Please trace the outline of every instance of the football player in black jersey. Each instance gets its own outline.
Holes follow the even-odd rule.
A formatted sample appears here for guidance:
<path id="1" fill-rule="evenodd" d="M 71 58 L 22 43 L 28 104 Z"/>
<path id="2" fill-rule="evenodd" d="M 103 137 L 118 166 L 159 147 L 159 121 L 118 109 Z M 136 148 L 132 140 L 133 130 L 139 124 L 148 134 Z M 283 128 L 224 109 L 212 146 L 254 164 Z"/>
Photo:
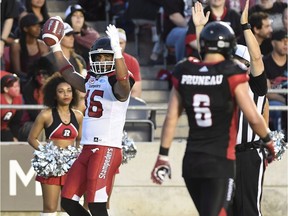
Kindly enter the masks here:
<path id="1" fill-rule="evenodd" d="M 178 119 L 184 109 L 187 115 L 190 130 L 187 140 L 187 144 L 183 160 L 182 173 L 186 186 L 200 216 L 206 216 L 227 215 L 233 195 L 233 190 L 235 174 L 235 148 L 237 131 L 238 107 L 242 110 L 255 133 L 262 139 L 271 156 L 275 157 L 273 142 L 269 135 L 270 130 L 266 125 L 264 118 L 259 113 L 253 100 L 249 95 L 249 89 L 247 69 L 243 64 L 231 59 L 236 47 L 236 41 L 233 29 L 226 23 L 220 21 L 210 22 L 203 28 L 203 24 L 209 18 L 204 15 L 201 3 L 196 3 L 192 10 L 196 31 L 201 32 L 199 37 L 200 53 L 203 58 L 202 62 L 192 57 L 177 64 L 173 71 L 173 83 L 167 112 L 163 127 L 159 154 L 151 174 L 152 181 L 162 185 L 166 175 L 171 178 L 171 170 L 168 157 L 169 149 L 171 145 Z M 197 16 L 199 12 L 201 16 Z"/>

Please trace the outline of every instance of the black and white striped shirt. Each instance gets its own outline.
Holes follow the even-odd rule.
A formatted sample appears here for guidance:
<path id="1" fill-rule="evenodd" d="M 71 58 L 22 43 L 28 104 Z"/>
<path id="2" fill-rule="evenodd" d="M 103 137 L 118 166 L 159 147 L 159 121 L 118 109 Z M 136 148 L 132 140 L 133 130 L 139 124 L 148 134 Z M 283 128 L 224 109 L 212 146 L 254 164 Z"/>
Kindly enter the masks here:
<path id="1" fill-rule="evenodd" d="M 250 96 L 252 97 L 257 107 L 258 112 L 262 114 L 263 114 L 265 104 L 266 100 L 267 86 L 265 71 L 260 76 L 256 77 L 254 77 L 250 76 L 249 87 L 250 85 L 249 92 Z M 258 141 L 260 138 L 252 129 L 249 124 L 242 111 L 240 109 L 239 113 L 238 124 L 238 130 L 236 144 L 248 143 L 249 142 Z M 262 96 L 257 96 L 260 95 Z"/>

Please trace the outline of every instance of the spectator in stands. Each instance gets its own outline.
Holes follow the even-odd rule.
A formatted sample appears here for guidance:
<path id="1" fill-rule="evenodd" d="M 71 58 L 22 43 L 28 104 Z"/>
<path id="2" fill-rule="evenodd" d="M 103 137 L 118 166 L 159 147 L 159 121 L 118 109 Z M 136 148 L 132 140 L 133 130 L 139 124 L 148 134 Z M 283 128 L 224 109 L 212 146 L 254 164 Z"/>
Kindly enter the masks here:
<path id="1" fill-rule="evenodd" d="M 8 73 L 2 77 L 1 80 L 1 95 L 0 99 L 2 105 L 21 105 L 22 103 L 22 96 L 20 92 L 20 84 L 19 79 L 16 75 Z M 21 115 L 21 111 L 19 112 L 15 110 L 17 109 L 0 109 L 1 115 L 1 130 L 0 134 L 1 136 L 1 141 L 18 141 L 17 134 L 19 127 L 18 127 L 20 120 Z M 11 122 L 14 117 L 13 125 L 11 125 Z M 2 75 L 2 70 L 1 73 Z"/>
<path id="2" fill-rule="evenodd" d="M 76 53 L 83 57 L 86 63 L 86 65 L 89 65 L 89 56 L 88 54 L 92 45 L 100 36 L 98 32 L 93 28 L 89 26 L 88 25 L 85 21 L 85 14 L 83 9 L 80 5 L 76 4 L 75 5 L 71 5 L 66 9 L 65 14 L 65 22 L 67 22 L 73 28 L 75 33 L 74 36 L 75 39 L 74 44 L 74 48 Z"/>
<path id="3" fill-rule="evenodd" d="M 263 57 L 263 60 L 267 77 L 268 88 L 275 89 L 287 89 L 288 83 L 287 61 L 288 41 L 288 37 L 287 32 L 283 30 L 279 30 L 272 33 L 272 41 L 273 51 L 269 54 Z M 270 111 L 271 127 L 275 130 L 281 130 L 279 129 L 287 130 L 287 112 L 275 111 Z M 267 96 L 268 97 L 270 106 L 278 106 L 287 105 L 287 94 L 273 93 L 268 93 Z"/>
<path id="4" fill-rule="evenodd" d="M 272 22 L 272 29 L 275 31 L 283 28 L 282 18 L 283 12 L 287 6 L 287 1 L 285 2 L 281 2 L 273 0 L 259 0 L 257 4 L 256 4 L 250 8 L 249 13 L 251 15 L 256 12 L 264 12 L 268 14 L 269 16 L 269 18 Z"/>
<path id="5" fill-rule="evenodd" d="M 48 12 L 48 9 L 46 0 L 25 0 L 26 11 L 29 13 L 33 13 L 38 19 L 41 26 L 42 27 L 46 21 L 50 18 L 50 16 Z"/>
<path id="6" fill-rule="evenodd" d="M 138 61 L 136 58 L 125 52 L 126 44 L 127 39 L 125 30 L 121 28 L 118 28 L 119 39 L 120 45 L 122 49 L 122 54 L 125 60 L 126 65 L 129 71 L 133 74 L 135 82 L 135 83 L 131 91 L 131 96 L 141 98 L 142 88 L 142 81 L 141 77 L 140 66 Z"/>
<path id="7" fill-rule="evenodd" d="M 268 14 L 263 12 L 256 12 L 249 16 L 249 22 L 251 26 L 251 29 L 254 34 L 259 45 L 263 56 L 268 54 L 272 51 L 271 38 L 272 30 L 273 32 L 271 25 L 271 21 Z M 242 44 L 245 44 L 245 41 L 241 41 Z"/>
<path id="8" fill-rule="evenodd" d="M 188 20 L 190 19 L 191 15 L 191 6 L 190 4 L 190 9 L 187 1 L 179 0 L 166 0 L 163 2 L 164 16 L 164 22 L 162 38 L 168 48 L 173 47 L 175 50 L 175 57 L 177 62 L 182 59 L 186 56 L 185 51 L 185 38 L 188 27 Z"/>
<path id="9" fill-rule="evenodd" d="M 16 1 L 14 0 L 3 0 L 0 2 L 1 12 L 1 23 L 0 27 L 1 29 L 0 48 L 1 68 L 1 69 L 5 69 L 5 65 L 4 58 L 2 58 L 2 57 L 4 53 L 4 47 L 9 43 L 8 40 L 9 36 L 11 32 L 14 20 L 18 15 L 17 13 L 18 11 L 16 5 Z"/>
<path id="10" fill-rule="evenodd" d="M 41 57 L 33 63 L 29 69 L 29 81 L 25 84 L 23 94 L 24 104 L 31 105 L 43 105 L 43 99 L 44 97 L 43 92 L 43 88 L 48 78 L 54 73 L 53 66 L 45 57 Z M 19 141 L 26 141 L 28 137 L 29 133 L 36 118 L 40 111 L 41 110 L 25 110 L 22 117 L 21 123 L 21 127 L 19 131 Z"/>
<path id="11" fill-rule="evenodd" d="M 243 34 L 241 27 L 240 20 L 240 14 L 234 10 L 232 9 L 228 9 L 225 5 L 225 0 L 210 0 L 209 5 L 204 8 L 204 14 L 205 14 L 210 11 L 208 23 L 214 21 L 223 21 L 229 24 L 233 29 L 235 33 L 236 38 L 239 39 Z M 187 54 L 193 56 L 200 58 L 199 57 L 197 49 L 196 31 L 195 26 L 192 19 L 191 18 L 188 24 L 189 26 L 188 31 L 186 36 Z"/>
<path id="12" fill-rule="evenodd" d="M 17 74 L 20 79 L 22 87 L 24 86 L 28 79 L 29 67 L 38 59 L 49 52 L 49 48 L 42 40 L 38 39 L 40 35 L 41 30 L 38 18 L 34 14 L 30 13 L 23 17 L 20 21 L 21 34 L 20 39 L 15 40 L 13 44 L 11 45 L 10 54 L 11 66 L 12 72 Z"/>

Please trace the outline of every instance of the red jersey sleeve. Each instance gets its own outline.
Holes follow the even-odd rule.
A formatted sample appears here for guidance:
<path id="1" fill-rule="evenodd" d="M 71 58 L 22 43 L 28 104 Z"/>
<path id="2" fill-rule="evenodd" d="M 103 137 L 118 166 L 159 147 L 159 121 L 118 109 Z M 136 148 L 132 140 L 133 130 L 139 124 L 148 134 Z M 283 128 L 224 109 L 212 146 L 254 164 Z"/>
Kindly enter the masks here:
<path id="1" fill-rule="evenodd" d="M 237 74 L 229 77 L 228 80 L 230 86 L 230 90 L 232 95 L 235 96 L 235 88 L 241 83 L 243 83 L 249 81 L 249 77 L 247 73 L 243 74 Z"/>

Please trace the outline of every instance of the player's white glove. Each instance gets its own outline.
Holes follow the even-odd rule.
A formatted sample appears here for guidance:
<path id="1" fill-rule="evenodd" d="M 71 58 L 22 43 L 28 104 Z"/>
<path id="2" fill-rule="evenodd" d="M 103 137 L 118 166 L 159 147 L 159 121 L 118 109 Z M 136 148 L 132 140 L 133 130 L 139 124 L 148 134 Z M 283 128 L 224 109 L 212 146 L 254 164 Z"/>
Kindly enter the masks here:
<path id="1" fill-rule="evenodd" d="M 119 38 L 118 30 L 117 29 L 114 25 L 110 24 L 107 28 L 106 33 L 110 39 L 111 47 L 114 52 L 114 58 L 117 59 L 124 57 L 122 55 L 122 48 L 120 47 Z"/>
<path id="2" fill-rule="evenodd" d="M 164 181 L 166 176 L 168 176 L 171 180 L 171 169 L 169 161 L 168 156 L 160 155 L 158 155 L 158 157 L 153 169 L 151 173 L 151 178 L 154 183 L 158 184 L 162 184 Z"/>

